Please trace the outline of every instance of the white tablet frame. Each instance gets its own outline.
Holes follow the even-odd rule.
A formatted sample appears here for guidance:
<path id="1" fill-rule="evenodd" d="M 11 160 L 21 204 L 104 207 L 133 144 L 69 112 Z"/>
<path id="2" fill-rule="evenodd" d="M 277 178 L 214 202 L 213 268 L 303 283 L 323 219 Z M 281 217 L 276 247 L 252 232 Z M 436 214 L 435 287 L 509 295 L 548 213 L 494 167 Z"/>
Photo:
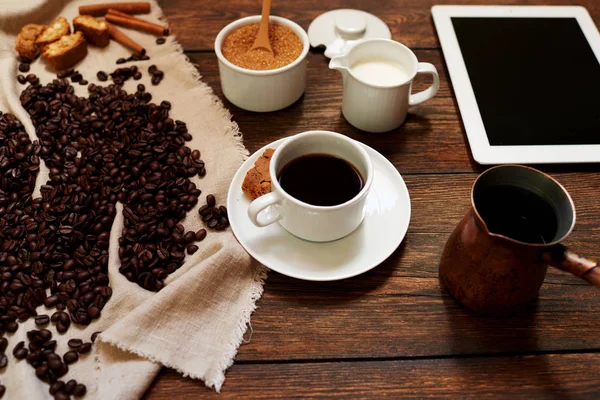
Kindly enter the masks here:
<path id="1" fill-rule="evenodd" d="M 432 14 L 462 118 L 474 160 L 481 164 L 520 163 L 530 164 L 543 163 L 583 163 L 600 162 L 600 145 L 551 145 L 529 146 L 490 146 L 483 122 L 451 20 L 452 17 L 552 17 L 575 18 L 600 63 L 600 35 L 596 26 L 585 8 L 578 6 L 443 6 L 437 5 L 432 7 Z"/>

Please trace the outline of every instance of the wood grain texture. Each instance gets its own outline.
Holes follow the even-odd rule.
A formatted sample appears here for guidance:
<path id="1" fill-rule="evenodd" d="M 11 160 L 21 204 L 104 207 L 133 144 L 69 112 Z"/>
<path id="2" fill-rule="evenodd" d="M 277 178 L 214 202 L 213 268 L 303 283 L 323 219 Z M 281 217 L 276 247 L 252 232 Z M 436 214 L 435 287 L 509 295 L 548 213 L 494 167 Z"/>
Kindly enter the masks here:
<path id="1" fill-rule="evenodd" d="M 597 399 L 600 391 L 600 357 L 596 354 L 571 354 L 567 355 L 549 355 L 451 359 L 378 361 L 343 363 L 322 363 L 234 365 L 229 372 L 227 380 L 220 395 L 210 391 L 200 382 L 181 377 L 169 369 L 162 379 L 154 383 L 147 394 L 146 399 L 170 399 L 175 398 L 183 400 L 202 398 L 227 399 L 253 399 L 346 398 L 358 399 L 389 398 L 518 399 L 536 398 L 559 399 Z"/>
<path id="2" fill-rule="evenodd" d="M 367 11 L 381 18 L 390 28 L 393 39 L 401 42 L 412 48 L 438 48 L 439 44 L 431 16 L 431 7 L 436 4 L 493 4 L 486 0 L 394 0 L 376 1 L 354 0 L 305 0 L 301 1 L 273 2 L 271 14 L 290 19 L 300 25 L 306 30 L 314 18 L 327 11 L 342 8 L 352 8 Z M 219 31 L 230 22 L 249 15 L 260 15 L 261 6 L 259 0 L 204 1 L 190 0 L 159 0 L 165 15 L 168 19 L 173 32 L 186 50 L 213 50 L 213 43 Z M 552 0 L 494 0 L 493 5 L 534 5 L 538 4 L 553 5 L 580 5 L 586 7 L 596 24 L 600 24 L 600 4 L 595 0 L 580 0 L 576 1 Z"/>

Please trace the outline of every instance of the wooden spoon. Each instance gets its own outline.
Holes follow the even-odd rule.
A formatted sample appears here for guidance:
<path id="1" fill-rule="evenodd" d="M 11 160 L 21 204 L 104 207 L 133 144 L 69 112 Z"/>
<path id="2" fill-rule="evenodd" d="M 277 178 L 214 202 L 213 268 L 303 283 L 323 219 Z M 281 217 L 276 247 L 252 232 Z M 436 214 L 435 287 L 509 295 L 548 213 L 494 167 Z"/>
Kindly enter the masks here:
<path id="1" fill-rule="evenodd" d="M 273 51 L 269 39 L 269 19 L 271 3 L 271 0 L 263 0 L 262 5 L 262 15 L 261 19 L 258 33 L 254 43 L 251 49 L 252 50 L 259 48 L 267 49 L 273 56 Z"/>

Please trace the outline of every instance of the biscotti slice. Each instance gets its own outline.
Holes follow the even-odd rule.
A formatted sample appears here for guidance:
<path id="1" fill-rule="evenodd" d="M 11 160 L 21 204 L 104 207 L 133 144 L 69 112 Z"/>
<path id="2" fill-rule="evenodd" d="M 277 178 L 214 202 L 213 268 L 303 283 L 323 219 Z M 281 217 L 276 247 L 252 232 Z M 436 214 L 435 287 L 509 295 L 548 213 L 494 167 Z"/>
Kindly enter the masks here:
<path id="1" fill-rule="evenodd" d="M 109 44 L 110 38 L 108 27 L 105 21 L 99 20 L 89 15 L 81 15 L 74 18 L 73 22 L 74 32 L 82 32 L 87 42 L 100 47 L 104 47 Z"/>
<path id="2" fill-rule="evenodd" d="M 66 35 L 62 37 L 57 41 L 46 46 L 43 51 L 42 56 L 47 60 L 49 64 L 57 70 L 63 70 L 71 67 L 84 58 L 87 54 L 87 43 L 81 32 L 77 32 L 70 35 Z"/>
<path id="3" fill-rule="evenodd" d="M 37 38 L 41 35 L 45 28 L 47 27 L 43 25 L 31 24 L 26 24 L 21 30 L 18 35 L 15 43 L 15 47 L 20 57 L 33 61 L 39 54 L 39 46 L 35 43 Z"/>
<path id="4" fill-rule="evenodd" d="M 44 46 L 59 40 L 62 36 L 70 34 L 70 26 L 68 21 L 63 17 L 58 17 L 54 22 L 47 27 L 41 35 L 36 38 L 36 44 L 42 48 Z"/>
<path id="5" fill-rule="evenodd" d="M 271 177 L 269 171 L 271 157 L 273 156 L 274 150 L 269 148 L 255 161 L 253 168 L 248 171 L 242 184 L 242 191 L 253 200 L 270 192 L 271 190 Z"/>

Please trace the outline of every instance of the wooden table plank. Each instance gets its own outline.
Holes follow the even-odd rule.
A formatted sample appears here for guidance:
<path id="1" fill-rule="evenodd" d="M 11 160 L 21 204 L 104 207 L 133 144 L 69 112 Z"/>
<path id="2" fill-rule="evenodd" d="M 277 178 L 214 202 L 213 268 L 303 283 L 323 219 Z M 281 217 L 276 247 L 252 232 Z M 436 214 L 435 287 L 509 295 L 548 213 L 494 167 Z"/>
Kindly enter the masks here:
<path id="1" fill-rule="evenodd" d="M 147 394 L 146 399 L 169 399 L 176 398 L 181 400 L 202 398 L 235 399 L 353 398 L 424 398 L 523 399 L 528 398 L 597 399 L 600 391 L 600 356 L 596 354 L 567 354 L 563 355 L 548 355 L 481 358 L 407 360 L 334 363 L 269 364 L 249 365 L 237 364 L 232 367 L 221 393 L 217 394 L 204 387 L 201 382 L 182 377 L 170 370 L 165 375 L 165 379 L 155 382 Z"/>
<path id="2" fill-rule="evenodd" d="M 313 19 L 324 12 L 340 8 L 352 8 L 365 10 L 379 17 L 390 27 L 393 39 L 401 42 L 412 48 L 438 48 L 439 44 L 431 16 L 431 7 L 436 4 L 491 4 L 486 0 L 397 0 L 375 1 L 353 0 L 305 0 L 292 2 L 274 2 L 270 13 L 293 20 L 306 30 Z M 186 50 L 213 50 L 214 41 L 219 31 L 227 24 L 242 17 L 260 14 L 260 2 L 256 0 L 214 1 L 179 0 L 175 1 L 163 0 L 159 2 L 178 40 Z M 595 0 L 582 0 L 565 2 L 564 0 L 544 0 L 543 5 L 580 5 L 586 7 L 596 23 L 600 25 L 600 4 Z M 493 5 L 533 5 L 540 4 L 540 0 L 494 0 Z"/>

